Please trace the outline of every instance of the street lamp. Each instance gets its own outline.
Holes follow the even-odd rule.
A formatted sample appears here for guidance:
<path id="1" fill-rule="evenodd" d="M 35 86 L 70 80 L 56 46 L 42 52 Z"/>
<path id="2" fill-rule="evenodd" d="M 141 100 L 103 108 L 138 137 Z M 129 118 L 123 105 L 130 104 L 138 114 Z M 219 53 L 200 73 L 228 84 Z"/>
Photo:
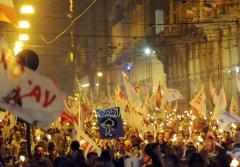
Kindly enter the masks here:
<path id="1" fill-rule="evenodd" d="M 69 57 L 71 64 L 74 60 L 74 56 L 73 52 L 71 52 L 69 53 Z"/>
<path id="2" fill-rule="evenodd" d="M 97 75 L 98 77 L 102 77 L 103 75 L 103 73 L 102 72 L 98 72 Z"/>
<path id="3" fill-rule="evenodd" d="M 15 43 L 15 47 L 23 47 L 24 45 L 25 44 L 21 41 L 16 41 Z"/>
<path id="4" fill-rule="evenodd" d="M 24 44 L 22 41 L 17 41 L 15 42 L 14 55 L 16 55 L 20 52 L 22 51 L 22 46 L 23 48 Z"/>
<path id="5" fill-rule="evenodd" d="M 236 72 L 239 73 L 239 67 L 236 67 Z"/>
<path id="6" fill-rule="evenodd" d="M 150 48 L 146 48 L 144 51 L 144 52 L 146 55 L 150 55 L 151 51 L 151 49 Z"/>
<path id="7" fill-rule="evenodd" d="M 28 21 L 24 20 L 20 21 L 19 22 L 18 27 L 22 29 L 26 29 L 30 28 L 30 23 Z"/>
<path id="8" fill-rule="evenodd" d="M 84 83 L 86 84 L 82 84 L 81 87 L 84 88 L 91 86 L 90 85 L 90 83 Z"/>
<path id="9" fill-rule="evenodd" d="M 19 36 L 19 40 L 22 41 L 28 41 L 29 39 L 29 38 L 28 34 L 20 34 Z"/>
<path id="10" fill-rule="evenodd" d="M 32 5 L 24 5 L 21 7 L 21 11 L 20 9 L 21 14 L 31 14 L 35 13 L 35 11 Z"/>
<path id="11" fill-rule="evenodd" d="M 22 47 L 16 46 L 15 45 L 14 51 L 14 55 L 16 55 L 23 50 Z"/>

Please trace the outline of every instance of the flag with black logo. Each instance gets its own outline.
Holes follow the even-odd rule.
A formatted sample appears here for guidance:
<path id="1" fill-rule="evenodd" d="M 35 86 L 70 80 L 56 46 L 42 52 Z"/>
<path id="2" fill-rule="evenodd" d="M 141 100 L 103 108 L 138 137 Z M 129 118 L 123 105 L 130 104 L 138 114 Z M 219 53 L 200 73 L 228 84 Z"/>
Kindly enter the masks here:
<path id="1" fill-rule="evenodd" d="M 122 137 L 124 136 L 123 127 L 120 111 L 120 108 L 118 107 L 113 107 L 115 108 L 101 109 L 97 109 L 97 116 L 99 125 L 100 135 L 101 139 L 109 139 Z"/>

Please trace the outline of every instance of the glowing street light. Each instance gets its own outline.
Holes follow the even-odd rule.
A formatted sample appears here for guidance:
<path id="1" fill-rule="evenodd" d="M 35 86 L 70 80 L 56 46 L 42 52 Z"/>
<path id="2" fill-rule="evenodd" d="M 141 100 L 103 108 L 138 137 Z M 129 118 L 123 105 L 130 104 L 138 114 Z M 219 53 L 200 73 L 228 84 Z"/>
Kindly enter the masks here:
<path id="1" fill-rule="evenodd" d="M 102 77 L 103 75 L 103 73 L 102 72 L 98 72 L 97 75 L 98 77 Z"/>
<path id="2" fill-rule="evenodd" d="M 18 27 L 22 29 L 26 29 L 30 28 L 30 24 L 29 21 L 23 20 L 21 21 L 19 21 Z"/>
<path id="3" fill-rule="evenodd" d="M 82 88 L 85 88 L 90 86 L 90 84 L 88 83 L 84 84 L 82 84 Z"/>
<path id="4" fill-rule="evenodd" d="M 15 46 L 14 51 L 14 55 L 16 55 L 23 50 L 22 47 Z"/>
<path id="5" fill-rule="evenodd" d="M 22 41 L 28 41 L 29 39 L 29 38 L 28 34 L 20 34 L 19 36 L 19 40 Z"/>
<path id="6" fill-rule="evenodd" d="M 24 45 L 25 44 L 21 41 L 17 41 L 15 42 L 14 55 L 16 55 L 23 50 L 22 48 Z"/>
<path id="7" fill-rule="evenodd" d="M 35 13 L 35 11 L 32 5 L 24 5 L 21 7 L 21 11 L 20 9 L 21 14 L 31 14 Z"/>
<path id="8" fill-rule="evenodd" d="M 236 72 L 239 73 L 239 67 L 236 67 Z"/>
<path id="9" fill-rule="evenodd" d="M 73 52 L 71 52 L 69 53 L 69 57 L 71 64 L 74 60 L 74 56 Z"/>
<path id="10" fill-rule="evenodd" d="M 144 52 L 146 55 L 150 55 L 151 51 L 151 49 L 147 48 L 144 50 Z"/>
<path id="11" fill-rule="evenodd" d="M 21 41 L 16 41 L 15 43 L 15 47 L 23 47 L 24 45 L 25 44 Z"/>

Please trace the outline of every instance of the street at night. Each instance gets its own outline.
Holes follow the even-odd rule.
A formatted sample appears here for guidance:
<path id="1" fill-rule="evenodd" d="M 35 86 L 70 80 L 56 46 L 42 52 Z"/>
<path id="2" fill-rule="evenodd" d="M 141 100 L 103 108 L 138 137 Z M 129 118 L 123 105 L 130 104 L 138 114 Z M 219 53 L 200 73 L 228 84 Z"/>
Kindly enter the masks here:
<path id="1" fill-rule="evenodd" d="M 0 166 L 7 167 L 240 167 L 240 39 L 240 0 L 0 0 Z"/>

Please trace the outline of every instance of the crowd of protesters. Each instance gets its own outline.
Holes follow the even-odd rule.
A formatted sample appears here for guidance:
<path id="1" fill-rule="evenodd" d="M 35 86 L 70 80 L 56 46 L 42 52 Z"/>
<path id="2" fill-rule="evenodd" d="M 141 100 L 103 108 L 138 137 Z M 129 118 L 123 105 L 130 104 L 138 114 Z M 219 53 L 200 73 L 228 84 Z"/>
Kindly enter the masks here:
<path id="1" fill-rule="evenodd" d="M 9 136 L 5 136 L 1 135 L 0 140 L 0 148 L 1 152 L 0 157 L 1 166 L 18 166 L 47 167 L 125 167 L 124 163 L 127 158 L 136 157 L 139 159 L 139 167 L 224 167 L 229 167 L 232 162 L 234 158 L 228 153 L 234 150 L 239 152 L 240 146 L 240 136 L 239 127 L 238 126 L 234 132 L 221 131 L 217 128 L 201 131 L 196 131 L 191 134 L 191 136 L 183 131 L 176 132 L 176 134 L 169 129 L 154 135 L 147 131 L 142 138 L 132 130 L 130 130 L 132 132 L 126 132 L 124 137 L 118 139 L 106 140 L 95 139 L 102 150 L 100 154 L 93 152 L 89 152 L 86 154 L 79 141 L 72 139 L 72 133 L 73 129 L 71 127 L 63 129 L 52 128 L 45 132 L 41 131 L 41 133 L 36 136 L 37 130 L 31 130 L 36 134 L 32 134 L 31 141 L 32 152 L 30 156 L 28 151 L 26 137 L 26 129 L 24 123 L 19 122 L 9 131 L 11 132 Z M 236 159 L 235 163 L 235 167 L 237 163 L 239 159 Z"/>

